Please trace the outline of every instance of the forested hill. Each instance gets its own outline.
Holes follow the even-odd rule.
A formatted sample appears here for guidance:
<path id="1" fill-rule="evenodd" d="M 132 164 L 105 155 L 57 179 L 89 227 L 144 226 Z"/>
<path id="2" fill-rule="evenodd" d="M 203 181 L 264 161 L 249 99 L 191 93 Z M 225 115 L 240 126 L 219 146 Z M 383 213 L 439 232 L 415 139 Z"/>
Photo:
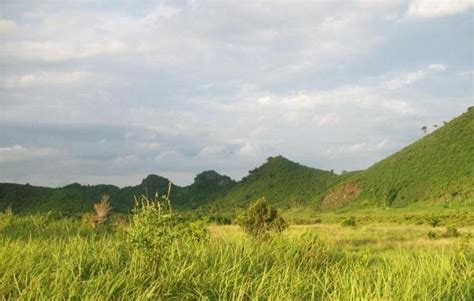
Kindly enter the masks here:
<path id="1" fill-rule="evenodd" d="M 10 206 L 15 212 L 45 212 L 54 210 L 73 213 L 90 211 L 94 203 L 98 202 L 102 195 L 106 194 L 110 196 L 114 212 L 129 212 L 133 204 L 134 196 L 146 195 L 151 196 L 168 194 L 169 179 L 156 175 L 149 175 L 138 185 L 121 188 L 111 185 L 83 185 L 76 183 L 59 188 L 50 188 L 28 185 L 5 183 L 0 183 L 0 211 Z M 214 171 L 206 171 L 196 176 L 194 183 L 185 187 L 172 185 L 171 196 L 174 206 L 181 208 L 195 208 L 221 195 L 236 184 L 230 177 L 221 175 Z"/>
<path id="2" fill-rule="evenodd" d="M 419 140 L 358 174 L 343 181 L 327 194 L 322 204 L 322 208 L 331 209 L 348 205 L 359 206 L 404 206 L 419 201 L 448 201 L 458 199 L 464 199 L 474 196 L 474 110 L 472 106 L 468 111 Z"/>
<path id="3" fill-rule="evenodd" d="M 265 197 L 269 203 L 281 208 L 288 208 L 294 206 L 317 204 L 328 188 L 335 184 L 339 177 L 335 172 L 312 168 L 293 162 L 281 156 L 277 156 L 268 158 L 267 162 L 261 166 L 250 171 L 248 175 L 239 182 L 222 197 L 217 199 L 213 204 L 216 207 L 224 208 L 235 207 L 243 207 L 258 198 Z"/>

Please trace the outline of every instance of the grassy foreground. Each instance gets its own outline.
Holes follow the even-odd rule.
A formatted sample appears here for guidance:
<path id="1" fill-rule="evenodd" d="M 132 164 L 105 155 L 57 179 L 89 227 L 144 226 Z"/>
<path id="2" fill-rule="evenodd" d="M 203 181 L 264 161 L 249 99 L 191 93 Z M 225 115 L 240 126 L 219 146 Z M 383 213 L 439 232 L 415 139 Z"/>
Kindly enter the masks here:
<path id="1" fill-rule="evenodd" d="M 155 261 L 132 249 L 125 239 L 124 225 L 96 230 L 82 225 L 79 220 L 68 218 L 57 219 L 44 215 L 16 216 L 0 225 L 0 300 L 18 299 L 23 300 L 118 300 L 122 299 L 145 300 L 169 299 L 178 300 L 241 300 L 256 299 L 291 300 L 472 300 L 474 293 L 474 241 L 469 238 L 474 232 L 472 227 L 462 227 L 460 237 L 443 238 L 444 227 L 433 228 L 426 225 L 371 224 L 345 228 L 337 224 L 325 224 L 301 226 L 292 226 L 283 233 L 263 242 L 248 237 L 235 226 L 210 226 L 210 239 L 203 242 L 183 242 L 173 246 L 168 256 Z M 437 239 L 426 238 L 429 230 L 440 234 Z"/>

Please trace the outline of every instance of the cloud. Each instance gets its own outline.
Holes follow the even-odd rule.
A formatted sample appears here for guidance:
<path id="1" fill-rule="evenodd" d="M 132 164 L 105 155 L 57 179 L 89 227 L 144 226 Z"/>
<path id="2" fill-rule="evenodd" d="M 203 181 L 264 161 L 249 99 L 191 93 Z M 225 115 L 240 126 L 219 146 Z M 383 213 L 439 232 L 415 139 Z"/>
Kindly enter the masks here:
<path id="1" fill-rule="evenodd" d="M 330 169 L 354 169 L 363 168 L 418 137 L 420 126 L 448 120 L 463 111 L 472 101 L 472 81 L 462 73 L 472 69 L 472 19 L 462 13 L 449 18 L 434 18 L 427 22 L 413 22 L 403 17 L 409 4 L 406 0 L 394 1 L 330 1 L 322 2 L 296 1 L 289 4 L 284 1 L 247 1 L 243 2 L 145 1 L 131 4 L 127 1 L 97 6 L 90 3 L 72 3 L 65 5 L 56 1 L 8 2 L 0 26 L 2 33 L 0 60 L 2 70 L 0 78 L 0 142 L 2 148 L 23 147 L 16 152 L 24 154 L 48 149 L 61 151 L 57 157 L 45 155 L 41 160 L 21 159 L 0 163 L 0 181 L 27 181 L 49 185 L 59 185 L 69 181 L 106 182 L 122 185 L 136 184 L 149 172 L 172 177 L 179 184 L 191 183 L 196 173 L 206 169 L 216 169 L 238 179 L 271 155 L 280 154 L 308 165 Z M 341 148 L 352 150 L 345 155 L 331 156 L 327 151 Z M 376 148 L 380 141 L 391 141 L 386 146 Z"/>
<path id="2" fill-rule="evenodd" d="M 85 80 L 91 77 L 90 73 L 83 71 L 59 71 L 47 72 L 43 71 L 41 72 L 32 73 L 28 74 L 24 74 L 17 76 L 13 76 L 5 79 L 4 83 L 4 87 L 11 89 L 12 88 L 27 88 L 35 86 L 64 85 L 80 82 Z"/>
<path id="3" fill-rule="evenodd" d="M 17 28 L 17 26 L 16 22 L 6 19 L 0 19 L 0 34 L 4 35 L 7 34 L 14 32 Z"/>
<path id="4" fill-rule="evenodd" d="M 394 144 L 387 139 L 383 139 L 375 142 L 366 142 L 353 144 L 349 145 L 339 146 L 335 148 L 330 149 L 327 151 L 328 155 L 333 156 L 348 155 L 352 155 L 358 153 L 376 152 L 382 150 L 391 149 Z"/>
<path id="5" fill-rule="evenodd" d="M 93 57 L 100 55 L 105 55 L 119 52 L 123 52 L 128 49 L 120 40 L 106 40 L 106 41 L 83 43 L 67 43 L 45 41 L 43 42 L 28 41 L 12 42 L 3 43 L 3 49 L 0 55 L 5 58 L 16 58 L 26 60 L 54 62 L 59 62 L 74 59 L 81 59 Z"/>
<path id="6" fill-rule="evenodd" d="M 407 15 L 411 17 L 428 18 L 441 17 L 446 16 L 450 16 L 467 12 L 471 10 L 474 6 L 474 2 L 467 0 L 412 0 L 410 3 L 407 11 Z"/>
<path id="7" fill-rule="evenodd" d="M 430 64 L 429 66 L 423 69 L 412 72 L 404 73 L 400 74 L 395 77 L 385 81 L 382 84 L 383 87 L 390 90 L 394 90 L 402 88 L 406 86 L 411 85 L 421 80 L 431 73 L 445 71 L 446 67 L 441 64 Z"/>
<path id="8" fill-rule="evenodd" d="M 57 156 L 62 152 L 56 149 L 46 148 L 28 148 L 21 145 L 12 145 L 14 146 L 0 147 L 0 163 L 4 163 L 19 162 L 23 161 L 30 160 L 44 159 L 48 157 Z"/>

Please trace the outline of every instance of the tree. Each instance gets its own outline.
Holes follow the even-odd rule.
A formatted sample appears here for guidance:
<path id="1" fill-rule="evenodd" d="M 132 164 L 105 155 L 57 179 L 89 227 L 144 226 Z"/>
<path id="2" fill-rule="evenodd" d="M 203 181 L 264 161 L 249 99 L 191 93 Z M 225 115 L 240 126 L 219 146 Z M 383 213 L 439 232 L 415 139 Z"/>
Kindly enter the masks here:
<path id="1" fill-rule="evenodd" d="M 277 232 L 281 232 L 288 227 L 287 223 L 279 214 L 277 210 L 269 205 L 264 197 L 259 199 L 254 203 L 243 213 L 238 217 L 237 222 L 243 229 L 247 233 L 255 237 L 265 237 L 271 231 Z"/>

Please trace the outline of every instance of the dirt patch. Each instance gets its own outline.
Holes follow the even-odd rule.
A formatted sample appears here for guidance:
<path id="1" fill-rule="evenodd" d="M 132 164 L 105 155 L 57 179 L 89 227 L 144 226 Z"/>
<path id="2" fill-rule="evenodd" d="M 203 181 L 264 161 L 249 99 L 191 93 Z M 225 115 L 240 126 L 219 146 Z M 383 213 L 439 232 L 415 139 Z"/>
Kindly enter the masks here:
<path id="1" fill-rule="evenodd" d="M 326 209 L 335 209 L 340 208 L 348 204 L 358 197 L 362 190 L 357 183 L 351 182 L 342 185 L 337 187 L 327 194 L 323 199 L 321 203 L 321 209 L 325 210 Z"/>

